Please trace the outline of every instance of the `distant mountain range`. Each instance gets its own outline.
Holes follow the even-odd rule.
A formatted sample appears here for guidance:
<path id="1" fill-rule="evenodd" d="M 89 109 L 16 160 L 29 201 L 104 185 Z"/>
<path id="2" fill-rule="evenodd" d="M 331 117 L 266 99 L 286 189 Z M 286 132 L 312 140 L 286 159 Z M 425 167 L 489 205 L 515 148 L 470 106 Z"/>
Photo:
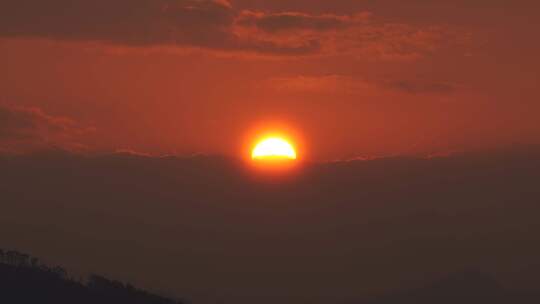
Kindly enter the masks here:
<path id="1" fill-rule="evenodd" d="M 365 304 L 527 304 L 540 303 L 540 294 L 511 292 L 507 290 L 494 279 L 490 276 L 482 273 L 474 272 L 465 272 L 450 276 L 423 287 L 393 294 L 381 296 L 366 302 Z"/>

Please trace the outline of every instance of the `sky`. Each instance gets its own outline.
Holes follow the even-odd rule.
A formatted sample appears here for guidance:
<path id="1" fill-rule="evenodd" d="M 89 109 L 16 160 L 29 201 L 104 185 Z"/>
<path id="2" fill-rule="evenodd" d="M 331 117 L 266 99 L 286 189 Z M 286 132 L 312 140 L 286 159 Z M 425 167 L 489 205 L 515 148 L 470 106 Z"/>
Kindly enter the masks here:
<path id="1" fill-rule="evenodd" d="M 445 1 L 351 0 L 273 0 L 124 0 L 68 1 L 3 0 L 0 5 L 0 151 L 24 152 L 54 147 L 86 153 L 124 151 L 161 155 L 216 154 L 242 156 L 255 133 L 278 129 L 293 135 L 301 147 L 303 159 L 329 160 L 388 155 L 433 154 L 540 142 L 538 75 L 540 42 L 536 37 L 538 29 L 538 1 L 468 0 Z"/>
<path id="2" fill-rule="evenodd" d="M 354 303 L 368 296 L 419 287 L 451 274 L 470 270 L 486 274 L 510 290 L 537 290 L 540 275 L 538 206 L 540 165 L 539 21 L 540 2 L 533 0 L 115 0 L 0 0 L 0 247 L 20 250 L 74 270 L 76 274 L 96 273 L 203 304 L 230 303 Z M 255 139 L 270 132 L 285 135 L 296 147 L 300 164 L 294 170 L 276 171 L 253 170 L 237 159 L 248 156 Z"/>

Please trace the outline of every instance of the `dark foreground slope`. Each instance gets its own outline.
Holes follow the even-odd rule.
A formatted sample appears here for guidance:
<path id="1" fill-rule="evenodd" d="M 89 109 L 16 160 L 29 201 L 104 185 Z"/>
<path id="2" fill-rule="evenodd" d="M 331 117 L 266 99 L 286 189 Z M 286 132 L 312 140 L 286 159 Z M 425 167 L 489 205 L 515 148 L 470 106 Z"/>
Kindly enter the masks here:
<path id="1" fill-rule="evenodd" d="M 21 304 L 42 304 L 46 303 L 63 304 L 122 304 L 126 303 L 133 304 L 176 304 L 180 302 L 152 294 L 120 282 L 109 280 L 103 277 L 95 275 L 90 276 L 84 283 L 68 278 L 66 271 L 60 267 L 51 268 L 43 265 L 38 265 L 36 259 L 30 259 L 27 255 L 12 251 L 0 251 L 0 303 Z"/>

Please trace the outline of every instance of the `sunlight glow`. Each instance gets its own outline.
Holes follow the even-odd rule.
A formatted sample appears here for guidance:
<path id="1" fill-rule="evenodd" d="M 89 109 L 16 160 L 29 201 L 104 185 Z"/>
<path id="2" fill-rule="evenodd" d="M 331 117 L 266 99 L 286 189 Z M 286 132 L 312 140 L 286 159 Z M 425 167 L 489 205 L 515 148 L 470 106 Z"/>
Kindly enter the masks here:
<path id="1" fill-rule="evenodd" d="M 286 140 L 282 138 L 276 137 L 271 137 L 263 140 L 256 145 L 252 152 L 252 159 L 256 160 L 273 159 L 286 159 L 293 160 L 297 159 L 297 155 L 295 150 L 293 146 Z"/>

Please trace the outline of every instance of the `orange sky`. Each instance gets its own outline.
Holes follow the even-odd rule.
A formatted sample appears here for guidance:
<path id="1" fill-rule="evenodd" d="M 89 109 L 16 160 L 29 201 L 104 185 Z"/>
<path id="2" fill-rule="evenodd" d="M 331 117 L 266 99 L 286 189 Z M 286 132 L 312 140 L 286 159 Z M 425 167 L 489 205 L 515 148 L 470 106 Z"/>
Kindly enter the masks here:
<path id="1" fill-rule="evenodd" d="M 191 154 L 196 153 L 238 155 L 245 145 L 245 138 L 269 121 L 299 133 L 308 159 L 323 160 L 378 155 L 433 153 L 524 143 L 540 144 L 538 76 L 540 65 L 536 1 L 520 0 L 511 2 L 488 0 L 430 1 L 367 0 L 219 1 L 121 0 L 74 4 L 67 0 L 40 2 L 7 0 L 0 9 L 7 16 L 0 23 L 0 150 L 19 151 L 54 146 L 90 152 L 125 150 L 161 154 Z"/>

